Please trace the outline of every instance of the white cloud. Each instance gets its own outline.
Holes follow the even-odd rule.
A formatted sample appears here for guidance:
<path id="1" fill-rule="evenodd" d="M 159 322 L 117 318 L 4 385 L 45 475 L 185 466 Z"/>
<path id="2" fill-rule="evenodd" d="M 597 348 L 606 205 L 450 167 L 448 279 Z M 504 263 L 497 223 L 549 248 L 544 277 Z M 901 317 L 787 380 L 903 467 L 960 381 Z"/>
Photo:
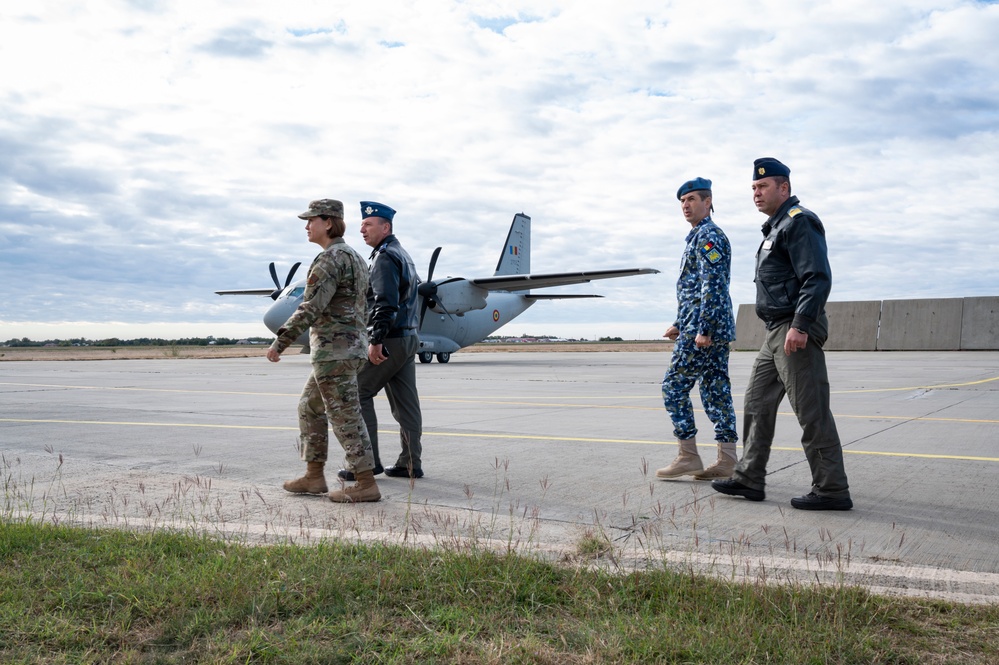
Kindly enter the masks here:
<path id="1" fill-rule="evenodd" d="M 314 255 L 295 216 L 309 199 L 333 195 L 352 208 L 362 199 L 384 200 L 399 209 L 397 233 L 423 271 L 435 246 L 444 245 L 438 271 L 469 276 L 491 273 L 511 216 L 520 210 L 534 217 L 534 268 L 543 271 L 652 265 L 665 274 L 570 289 L 607 295 L 604 300 L 540 304 L 513 324 L 541 334 L 543 325 L 607 324 L 606 336 L 662 327 L 675 311 L 673 283 L 686 229 L 673 195 L 680 182 L 700 174 L 715 181 L 716 217 L 734 245 L 733 300 L 753 300 L 752 263 L 762 219 L 749 202 L 751 160 L 767 153 L 790 165 L 795 193 L 824 219 L 829 237 L 836 300 L 998 294 L 999 272 L 989 257 L 997 212 L 999 4 L 966 0 L 868 3 L 771 0 L 740 3 L 446 1 L 357 3 L 180 1 L 68 2 L 53 0 L 0 8 L 0 278 L 9 287 L 0 310 L 0 339 L 25 336 L 28 327 L 67 321 L 64 337 L 76 337 L 83 322 L 176 323 L 203 326 L 204 334 L 227 335 L 226 326 L 259 325 L 264 304 L 260 300 L 218 299 L 214 289 L 269 286 L 268 261 L 283 270 Z M 365 251 L 352 223 L 347 240 Z"/>

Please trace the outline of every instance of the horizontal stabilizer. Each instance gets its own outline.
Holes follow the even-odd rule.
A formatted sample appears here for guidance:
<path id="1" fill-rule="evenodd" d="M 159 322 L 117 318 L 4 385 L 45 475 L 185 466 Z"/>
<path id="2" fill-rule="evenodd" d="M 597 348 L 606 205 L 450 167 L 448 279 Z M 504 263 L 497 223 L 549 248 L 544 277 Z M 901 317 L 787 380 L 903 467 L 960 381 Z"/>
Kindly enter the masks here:
<path id="1" fill-rule="evenodd" d="M 520 291 L 538 288 L 544 288 L 585 283 L 595 280 L 650 274 L 658 274 L 660 271 L 650 268 L 634 268 L 630 269 L 604 270 L 577 272 L 497 276 L 468 280 L 474 285 L 490 291 Z"/>

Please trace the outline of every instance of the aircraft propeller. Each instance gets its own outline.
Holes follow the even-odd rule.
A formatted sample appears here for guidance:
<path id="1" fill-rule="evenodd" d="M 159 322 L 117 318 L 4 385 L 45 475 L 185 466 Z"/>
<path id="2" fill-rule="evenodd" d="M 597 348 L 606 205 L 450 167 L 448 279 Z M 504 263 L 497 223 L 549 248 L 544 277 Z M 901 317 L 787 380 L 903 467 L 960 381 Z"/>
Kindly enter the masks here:
<path id="1" fill-rule="evenodd" d="M 420 319 L 421 329 L 427 309 L 439 305 L 453 320 L 453 317 L 438 295 L 438 288 L 439 284 L 433 281 L 433 275 L 437 260 L 441 251 L 442 247 L 437 247 L 432 254 L 426 281 L 421 282 L 418 286 L 418 293 L 423 299 L 421 304 Z M 457 281 L 457 278 L 441 282 Z"/>
<path id="2" fill-rule="evenodd" d="M 300 266 L 302 262 L 296 262 L 290 270 L 286 278 L 283 287 L 278 278 L 274 262 L 270 262 L 269 267 L 271 276 L 276 288 L 270 295 L 272 300 L 276 300 L 280 294 L 292 281 L 294 274 Z"/>

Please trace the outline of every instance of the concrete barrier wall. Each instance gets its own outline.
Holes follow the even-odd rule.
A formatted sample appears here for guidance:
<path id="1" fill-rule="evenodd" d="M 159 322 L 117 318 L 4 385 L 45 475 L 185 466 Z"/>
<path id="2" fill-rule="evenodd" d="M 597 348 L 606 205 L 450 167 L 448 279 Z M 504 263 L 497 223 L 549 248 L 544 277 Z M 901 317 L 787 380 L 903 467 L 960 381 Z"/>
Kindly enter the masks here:
<path id="1" fill-rule="evenodd" d="M 945 351 L 960 349 L 963 305 L 963 299 L 959 298 L 945 299 L 899 300 L 884 301 L 882 305 L 880 331 L 877 348 L 884 351 L 938 350 Z"/>
<path id="2" fill-rule="evenodd" d="M 881 301 L 855 301 L 851 302 L 827 302 L 826 311 L 829 322 L 829 336 L 824 348 L 828 350 L 854 350 L 873 351 L 877 349 L 879 320 L 881 309 Z"/>
<path id="3" fill-rule="evenodd" d="M 826 308 L 830 326 L 830 334 L 825 349 L 830 350 L 908 351 L 919 350 L 999 350 L 999 296 L 993 297 L 836 302 L 827 303 Z M 736 325 L 737 340 L 732 344 L 735 351 L 757 351 L 765 338 L 765 327 L 757 317 L 753 303 L 738 306 Z"/>
<path id="4" fill-rule="evenodd" d="M 961 332 L 961 350 L 994 350 L 999 348 L 999 297 L 964 298 Z"/>
<path id="5" fill-rule="evenodd" d="M 757 316 L 755 310 L 755 304 L 743 304 L 738 306 L 736 317 L 736 339 L 732 346 L 735 351 L 757 351 L 761 348 L 766 336 L 766 329 L 763 323 Z"/>

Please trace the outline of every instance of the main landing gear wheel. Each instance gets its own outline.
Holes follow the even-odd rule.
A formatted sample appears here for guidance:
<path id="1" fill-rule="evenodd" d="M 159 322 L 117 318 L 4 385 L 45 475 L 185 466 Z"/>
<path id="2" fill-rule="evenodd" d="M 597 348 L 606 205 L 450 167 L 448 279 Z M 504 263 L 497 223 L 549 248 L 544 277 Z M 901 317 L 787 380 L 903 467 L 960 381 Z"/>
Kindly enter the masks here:
<path id="1" fill-rule="evenodd" d="M 422 363 L 428 363 L 432 362 L 433 356 L 434 354 L 430 352 L 419 352 L 418 355 L 419 361 Z M 445 360 L 441 362 L 446 362 Z"/>
<path id="2" fill-rule="evenodd" d="M 448 363 L 450 359 L 451 354 L 448 352 L 437 353 L 437 359 L 439 363 Z"/>

